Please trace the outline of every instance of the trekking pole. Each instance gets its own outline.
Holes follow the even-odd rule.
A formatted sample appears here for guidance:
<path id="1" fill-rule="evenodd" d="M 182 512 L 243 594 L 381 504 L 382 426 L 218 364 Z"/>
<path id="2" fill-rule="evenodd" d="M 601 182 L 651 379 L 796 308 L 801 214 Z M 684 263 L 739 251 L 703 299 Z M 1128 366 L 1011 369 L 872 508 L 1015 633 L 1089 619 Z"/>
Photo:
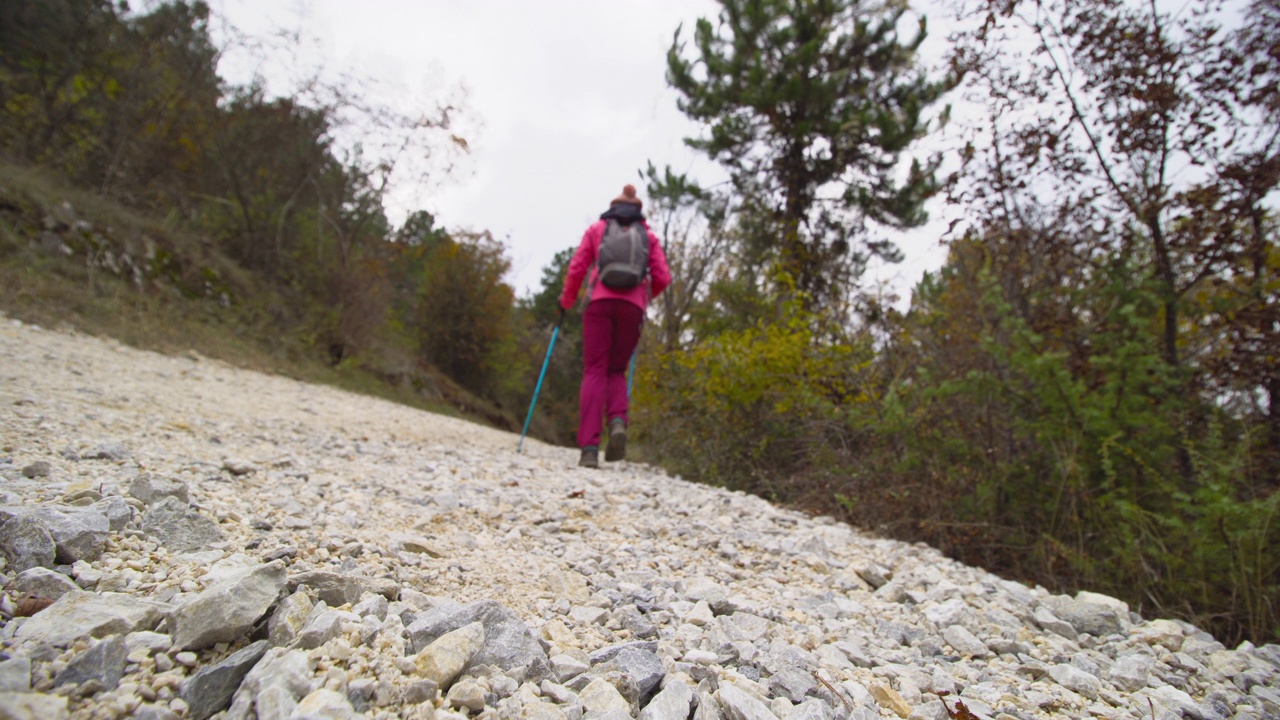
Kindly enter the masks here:
<path id="1" fill-rule="evenodd" d="M 564 308 L 561 308 L 555 324 L 547 352 L 535 389 L 517 448 L 517 453 L 521 453 L 523 441 L 527 433 L 534 410 L 537 398 L 543 383 L 550 359 L 565 312 Z"/>
<path id="2" fill-rule="evenodd" d="M 627 397 L 629 401 L 632 394 L 632 389 L 634 382 L 635 376 L 636 358 L 638 354 L 638 347 L 633 353 L 630 362 L 627 390 Z"/>

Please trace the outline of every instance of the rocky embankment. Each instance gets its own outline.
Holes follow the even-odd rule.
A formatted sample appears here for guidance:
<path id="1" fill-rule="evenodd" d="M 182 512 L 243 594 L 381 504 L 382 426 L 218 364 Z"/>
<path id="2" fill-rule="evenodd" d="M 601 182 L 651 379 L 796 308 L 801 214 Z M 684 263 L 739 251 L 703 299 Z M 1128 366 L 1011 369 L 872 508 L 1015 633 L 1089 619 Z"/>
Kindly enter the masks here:
<path id="1" fill-rule="evenodd" d="M 928 547 L 878 539 L 832 521 L 778 509 L 757 498 L 693 484 L 632 463 L 580 471 L 574 451 L 527 441 L 521 455 L 512 435 L 327 388 L 241 370 L 197 356 L 167 357 L 96 339 L 48 331 L 0 318 L 0 718 L 259 718 L 533 718 L 537 720 L 785 720 L 1099 717 L 1216 719 L 1280 717 L 1280 646 L 1228 648 L 1185 622 L 1141 618 L 1116 599 L 1098 595 L 1055 596 L 946 559 Z"/>

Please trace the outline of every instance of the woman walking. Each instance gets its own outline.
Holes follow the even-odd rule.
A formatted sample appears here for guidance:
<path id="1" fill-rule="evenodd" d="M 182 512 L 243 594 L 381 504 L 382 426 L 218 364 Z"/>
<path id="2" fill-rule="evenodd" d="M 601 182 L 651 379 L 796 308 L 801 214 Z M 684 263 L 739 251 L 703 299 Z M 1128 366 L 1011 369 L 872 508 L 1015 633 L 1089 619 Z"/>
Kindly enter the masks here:
<path id="1" fill-rule="evenodd" d="M 628 399 L 626 370 L 638 342 L 647 304 L 671 283 L 670 271 L 660 242 L 646 223 L 635 187 L 628 183 L 606 212 L 586 230 L 568 268 L 560 303 L 562 310 L 573 308 L 585 278 L 587 303 L 583 316 L 584 371 L 580 393 L 580 421 L 576 440 L 582 451 L 579 466 L 598 468 L 603 419 L 608 418 L 609 435 L 605 461 L 617 461 L 625 459 Z"/>

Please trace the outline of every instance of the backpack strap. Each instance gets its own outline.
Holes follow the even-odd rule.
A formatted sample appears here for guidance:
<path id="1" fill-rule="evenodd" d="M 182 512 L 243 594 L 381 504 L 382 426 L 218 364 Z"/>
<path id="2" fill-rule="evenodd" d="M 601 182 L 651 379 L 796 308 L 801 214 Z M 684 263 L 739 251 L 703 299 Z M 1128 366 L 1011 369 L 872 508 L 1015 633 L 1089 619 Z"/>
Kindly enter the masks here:
<path id="1" fill-rule="evenodd" d="M 605 238 L 609 230 L 609 224 L 617 221 L 611 218 L 602 218 L 606 224 L 601 233 L 600 240 L 597 244 L 597 257 L 590 268 L 589 275 L 593 275 L 590 280 L 585 295 L 585 303 L 588 304 L 592 301 L 594 290 L 600 279 L 599 264 L 599 254 Z"/>

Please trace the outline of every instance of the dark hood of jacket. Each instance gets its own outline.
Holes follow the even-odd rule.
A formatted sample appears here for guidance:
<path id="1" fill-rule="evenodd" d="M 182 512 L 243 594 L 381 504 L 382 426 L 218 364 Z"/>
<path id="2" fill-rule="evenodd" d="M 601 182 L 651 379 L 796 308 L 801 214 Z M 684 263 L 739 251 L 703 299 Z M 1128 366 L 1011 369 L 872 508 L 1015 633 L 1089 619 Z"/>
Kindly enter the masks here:
<path id="1" fill-rule="evenodd" d="M 601 215 L 600 219 L 607 220 L 612 219 L 617 221 L 621 225 L 626 226 L 638 221 L 642 221 L 645 219 L 640 208 L 631 203 L 618 203 L 613 205 L 610 209 Z"/>

